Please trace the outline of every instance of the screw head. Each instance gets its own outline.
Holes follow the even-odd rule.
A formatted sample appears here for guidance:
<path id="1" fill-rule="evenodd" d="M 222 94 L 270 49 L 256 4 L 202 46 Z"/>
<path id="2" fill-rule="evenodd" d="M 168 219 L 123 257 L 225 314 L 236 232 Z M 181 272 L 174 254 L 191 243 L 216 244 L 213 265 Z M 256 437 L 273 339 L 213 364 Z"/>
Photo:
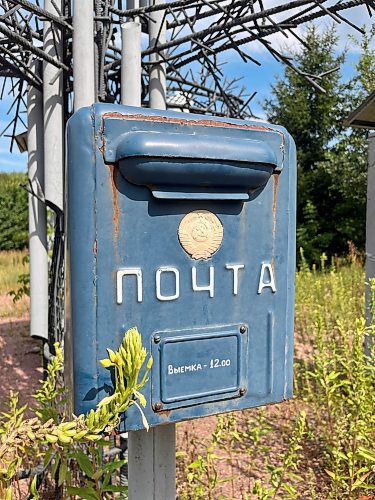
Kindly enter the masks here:
<path id="1" fill-rule="evenodd" d="M 162 410 L 162 403 L 160 402 L 156 402 L 154 406 L 155 411 L 159 411 Z"/>
<path id="2" fill-rule="evenodd" d="M 159 343 L 161 339 L 160 335 L 155 335 L 154 338 L 154 343 Z"/>
<path id="3" fill-rule="evenodd" d="M 240 333 L 246 333 L 247 329 L 247 326 L 245 325 L 241 325 L 240 328 Z"/>
<path id="4" fill-rule="evenodd" d="M 245 395 L 246 391 L 246 389 L 244 388 L 240 388 L 239 391 L 239 395 L 241 396 Z"/>

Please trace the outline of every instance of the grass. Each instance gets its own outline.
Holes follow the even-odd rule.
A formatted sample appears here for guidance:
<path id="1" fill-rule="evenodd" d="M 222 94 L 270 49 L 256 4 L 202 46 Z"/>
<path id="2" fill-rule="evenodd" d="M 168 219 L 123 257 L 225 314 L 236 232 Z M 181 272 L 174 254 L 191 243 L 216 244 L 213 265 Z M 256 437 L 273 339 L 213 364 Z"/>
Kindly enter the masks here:
<path id="1" fill-rule="evenodd" d="M 361 259 L 354 253 L 347 259 L 332 259 L 328 262 L 327 258 L 323 253 L 319 269 L 315 265 L 310 269 L 303 260 L 300 269 L 296 274 L 296 290 L 295 325 L 297 346 L 302 345 L 314 344 L 317 322 L 322 323 L 326 330 L 335 330 L 338 321 L 344 321 L 348 328 L 354 324 L 355 320 L 364 314 L 365 273 Z"/>
<path id="2" fill-rule="evenodd" d="M 24 261 L 28 251 L 0 251 L 0 317 L 21 316 L 27 312 L 29 302 L 27 297 L 25 297 L 15 303 L 14 304 L 12 298 L 9 294 L 10 291 L 19 289 L 20 285 L 18 281 L 19 276 L 28 273 L 28 263 Z"/>
<path id="3" fill-rule="evenodd" d="M 6 294 L 11 290 L 17 289 L 17 281 L 20 274 L 24 274 L 28 272 L 28 264 L 23 261 L 27 255 L 27 250 L 23 251 L 0 251 L 0 295 Z"/>
<path id="4" fill-rule="evenodd" d="M 367 328 L 363 319 L 365 280 L 363 262 L 353 250 L 347 259 L 328 259 L 323 255 L 319 266 L 310 267 L 303 261 L 296 275 L 295 340 L 295 398 L 290 402 L 179 424 L 178 454 L 178 499 L 183 500 L 216 500 L 220 499 L 265 500 L 290 498 L 326 500 L 359 499 L 374 500 L 375 482 L 375 365 L 363 354 L 363 340 L 366 335 L 375 335 L 375 324 Z M 11 305 L 5 314 L 12 315 L 20 314 L 17 308 L 27 308 L 28 301 L 24 299 L 15 306 L 5 294 L 18 288 L 17 277 L 28 271 L 23 262 L 24 252 L 2 252 L 0 256 L 0 299 L 6 297 Z M 0 316 L 5 312 L 0 301 Z M 371 289 L 375 297 L 375 281 Z"/>
<path id="5" fill-rule="evenodd" d="M 291 402 L 219 416 L 210 420 L 213 430 L 209 432 L 202 431 L 202 424 L 195 423 L 195 430 L 182 423 L 180 429 L 178 464 L 179 500 L 218 499 L 263 500 L 291 498 L 327 500 L 358 499 L 375 500 L 375 451 L 375 368 L 363 354 L 363 340 L 366 335 L 374 335 L 375 327 L 366 328 L 363 317 L 365 278 L 362 259 L 353 250 L 347 259 L 329 259 L 323 254 L 320 265 L 309 268 L 304 261 L 296 274 L 295 340 L 295 397 Z"/>

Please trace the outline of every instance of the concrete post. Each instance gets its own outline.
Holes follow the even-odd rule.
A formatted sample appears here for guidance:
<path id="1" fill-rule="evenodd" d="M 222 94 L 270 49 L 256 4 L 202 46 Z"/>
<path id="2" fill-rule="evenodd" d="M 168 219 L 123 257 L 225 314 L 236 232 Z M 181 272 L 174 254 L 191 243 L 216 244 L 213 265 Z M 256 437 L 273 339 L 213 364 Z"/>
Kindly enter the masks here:
<path id="1" fill-rule="evenodd" d="M 48 340 L 48 259 L 46 213 L 46 205 L 29 193 L 29 260 L 30 282 L 30 336 Z M 35 193 L 40 194 L 40 190 L 44 191 L 44 155 L 43 144 L 44 140 L 43 119 L 43 96 L 41 92 L 30 86 L 28 90 L 27 108 L 28 118 L 28 132 L 27 136 L 28 150 L 28 176 L 30 185 Z M 32 71 L 37 72 L 35 62 L 32 66 Z"/>
<path id="2" fill-rule="evenodd" d="M 175 434 L 175 424 L 169 424 L 144 431 L 137 431 L 129 432 L 129 442 L 128 446 L 129 454 L 129 491 L 128 489 L 129 500 L 173 500 L 176 498 L 175 479 L 175 455 L 176 451 Z"/>
<path id="3" fill-rule="evenodd" d="M 121 103 L 127 105 L 141 106 L 141 98 L 142 88 L 141 73 L 142 69 L 141 62 L 141 24 L 138 22 L 127 22 L 121 25 L 122 43 L 121 83 Z"/>
<path id="4" fill-rule="evenodd" d="M 73 58 L 74 112 L 82 107 L 89 106 L 95 102 L 95 72 L 94 39 L 93 0 L 75 0 L 73 6 Z"/>
<path id="5" fill-rule="evenodd" d="M 63 208 L 63 174 L 64 128 L 63 115 L 64 111 L 63 88 L 63 78 L 62 71 L 57 70 L 55 66 L 45 61 L 43 62 L 43 87 L 44 109 L 44 151 L 45 173 L 45 195 L 47 200 L 54 203 L 61 209 Z M 53 58 L 61 60 L 63 52 L 63 43 L 61 30 L 55 27 L 51 22 L 46 20 L 44 23 L 44 33 L 43 50 Z M 44 7 L 47 11 L 57 14 L 51 0 L 45 0 Z M 57 0 L 57 5 L 63 11 L 62 4 L 62 0 Z"/>
<path id="6" fill-rule="evenodd" d="M 150 55 L 150 62 L 154 63 L 150 65 L 149 82 L 149 87 L 150 107 L 158 109 L 166 109 L 166 68 L 165 63 L 161 62 L 164 60 L 157 54 L 155 53 Z M 148 25 L 149 31 L 149 47 L 153 47 L 156 43 L 161 44 L 165 43 L 166 39 L 165 21 L 162 26 L 164 11 L 161 10 L 150 13 L 150 20 Z M 151 0 L 151 5 L 155 5 L 162 2 L 164 0 Z"/>
<path id="7" fill-rule="evenodd" d="M 129 500 L 174 500 L 176 496 L 175 473 L 176 466 L 175 459 L 176 448 L 174 423 L 143 431 L 129 432 L 129 442 L 128 446 L 129 452 Z M 160 109 L 166 109 L 166 76 L 165 65 L 157 54 L 152 54 L 149 59 L 154 62 L 150 69 L 149 81 L 150 107 Z M 150 46 L 155 44 L 163 18 L 163 11 L 151 13 L 152 19 L 157 22 L 149 21 L 149 32 Z M 163 43 L 165 39 L 165 26 L 160 30 L 159 43 Z M 154 0 L 154 4 L 161 0 Z"/>

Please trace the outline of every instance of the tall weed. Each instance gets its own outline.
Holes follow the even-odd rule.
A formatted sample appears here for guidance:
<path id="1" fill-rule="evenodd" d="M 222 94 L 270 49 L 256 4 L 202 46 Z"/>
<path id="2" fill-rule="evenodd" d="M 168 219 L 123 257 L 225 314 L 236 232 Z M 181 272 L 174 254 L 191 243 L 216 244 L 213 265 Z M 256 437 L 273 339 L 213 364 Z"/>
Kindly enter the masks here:
<path id="1" fill-rule="evenodd" d="M 28 272 L 28 262 L 24 260 L 27 255 L 26 251 L 15 251 L 0 251 L 0 295 L 6 294 L 17 286 L 17 281 L 20 275 Z"/>
<path id="2" fill-rule="evenodd" d="M 124 413 L 132 405 L 136 405 L 142 416 L 144 426 L 149 428 L 142 409 L 146 404 L 146 400 L 140 391 L 146 382 L 153 361 L 150 356 L 146 363 L 147 353 L 142 344 L 141 335 L 135 327 L 126 332 L 122 343 L 117 351 L 108 350 L 108 358 L 100 361 L 104 368 L 113 370 L 115 384 L 112 394 L 102 399 L 95 410 L 91 410 L 87 415 L 70 416 L 62 414 L 56 404 L 61 404 L 64 393 L 64 389 L 58 385 L 59 375 L 64 367 L 62 349 L 55 343 L 56 354 L 49 365 L 47 377 L 36 394 L 37 407 L 32 418 L 25 418 L 26 405 L 18 409 L 18 396 L 11 393 L 9 411 L 0 413 L 0 498 L 9 500 L 13 498 L 14 487 L 17 483 L 17 478 L 27 467 L 33 470 L 42 464 L 43 474 L 47 469 L 51 469 L 51 478 L 56 480 L 56 496 L 67 493 L 68 498 L 76 497 L 93 500 L 103 500 L 113 498 L 114 493 L 122 493 L 127 491 L 126 487 L 111 482 L 112 474 L 124 465 L 124 460 L 116 460 L 105 463 L 103 459 L 103 449 L 111 444 L 105 437 L 113 434 Z M 31 498 L 40 498 L 37 488 L 38 477 L 36 474 L 30 484 Z M 140 371 L 145 363 L 145 372 L 140 380 Z"/>
<path id="3" fill-rule="evenodd" d="M 336 329 L 329 338 L 317 324 L 316 342 L 312 365 L 305 373 L 305 383 L 301 386 L 306 392 L 302 394 L 312 407 L 315 424 L 315 436 L 324 442 L 326 467 L 325 471 L 331 480 L 329 499 L 356 498 L 357 493 L 375 489 L 375 368 L 373 362 L 364 353 L 363 346 L 364 336 L 374 333 L 372 328 L 366 328 L 364 318 L 356 320 L 353 329 L 348 330 L 344 321 L 338 321 Z"/>
<path id="4" fill-rule="evenodd" d="M 367 327 L 363 318 L 364 306 L 364 281 L 363 268 L 355 261 L 348 266 L 339 266 L 332 262 L 329 268 L 325 267 L 323 259 L 320 272 L 303 267 L 297 274 L 297 319 L 296 324 L 303 346 L 310 345 L 312 350 L 299 351 L 300 357 L 297 361 L 296 380 L 297 397 L 304 399 L 310 406 L 310 417 L 313 422 L 312 426 L 317 441 L 323 442 L 325 453 L 325 470 L 330 482 L 329 499 L 355 498 L 366 491 L 375 489 L 375 373 L 373 361 L 365 353 L 363 347 L 366 336 L 373 336 L 375 331 L 373 324 Z"/>
<path id="5" fill-rule="evenodd" d="M 0 251 L 0 318 L 12 316 L 22 316 L 28 309 L 28 301 L 27 297 L 15 303 L 11 296 L 14 298 L 18 291 L 24 290 L 23 296 L 27 295 L 28 287 L 28 260 L 26 251 L 12 250 L 14 251 Z M 17 291 L 14 293 L 11 291 Z"/>
<path id="6" fill-rule="evenodd" d="M 329 259 L 322 254 L 320 265 L 310 268 L 305 261 L 301 252 L 301 265 L 296 274 L 295 345 L 295 418 L 291 418 L 287 424 L 275 425 L 275 407 L 262 409 L 263 418 L 256 422 L 252 419 L 250 426 L 246 426 L 236 413 L 226 417 L 219 417 L 216 429 L 216 446 L 226 451 L 227 459 L 232 461 L 232 470 L 236 473 L 235 463 L 245 454 L 251 458 L 251 466 L 257 468 L 258 479 L 254 479 L 248 491 L 237 489 L 234 474 L 231 480 L 232 497 L 245 500 L 280 498 L 307 498 L 325 500 L 372 498 L 369 494 L 375 487 L 375 368 L 372 358 L 364 353 L 363 344 L 366 337 L 375 335 L 375 325 L 366 326 L 363 316 L 365 280 L 363 265 L 357 253 L 352 249 L 347 259 Z M 217 483 L 223 473 L 219 465 L 215 471 Z M 274 445 L 279 452 L 274 451 L 268 461 L 268 450 Z M 207 492 L 202 485 L 201 498 Z M 289 436 L 285 445 L 283 440 L 285 435 Z M 282 415 L 283 404 L 278 415 Z M 182 498 L 195 498 L 189 495 Z"/>

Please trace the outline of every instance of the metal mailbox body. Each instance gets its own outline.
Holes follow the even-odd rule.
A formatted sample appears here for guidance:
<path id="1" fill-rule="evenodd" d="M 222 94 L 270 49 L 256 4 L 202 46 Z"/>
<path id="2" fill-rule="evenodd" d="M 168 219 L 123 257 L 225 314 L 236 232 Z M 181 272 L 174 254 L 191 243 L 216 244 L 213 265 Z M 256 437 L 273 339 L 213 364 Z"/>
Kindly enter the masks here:
<path id="1" fill-rule="evenodd" d="M 284 129 L 270 124 L 104 104 L 78 110 L 69 121 L 67 134 L 68 154 L 67 210 L 68 216 L 68 294 L 70 305 L 68 324 L 72 339 L 75 413 L 85 412 L 94 407 L 112 388 L 110 372 L 101 367 L 99 360 L 106 357 L 106 348 L 117 349 L 127 328 L 137 326 L 147 349 L 154 359 L 151 375 L 143 391 L 147 401 L 145 415 L 151 426 L 282 401 L 292 396 L 295 247 L 296 160 L 294 142 Z M 138 411 L 133 405 L 124 417 L 125 429 L 132 430 L 144 428 Z"/>

